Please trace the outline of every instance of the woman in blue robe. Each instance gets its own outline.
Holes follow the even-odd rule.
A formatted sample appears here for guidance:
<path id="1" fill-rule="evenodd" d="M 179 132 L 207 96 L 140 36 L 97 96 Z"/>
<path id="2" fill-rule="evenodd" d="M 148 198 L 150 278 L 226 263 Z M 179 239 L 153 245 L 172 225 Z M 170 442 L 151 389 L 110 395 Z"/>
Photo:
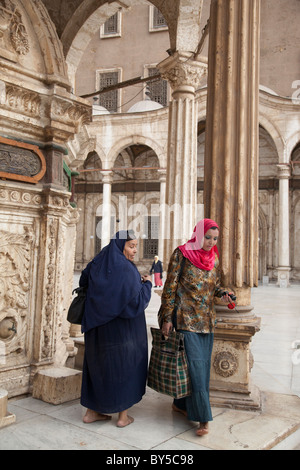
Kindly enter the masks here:
<path id="1" fill-rule="evenodd" d="M 87 408 L 83 421 L 89 423 L 94 421 L 111 419 L 107 414 L 119 413 L 117 427 L 124 427 L 133 422 L 133 418 L 128 415 L 127 410 L 142 399 L 146 389 L 148 358 L 148 349 L 146 323 L 144 311 L 150 301 L 152 284 L 150 276 L 141 277 L 136 267 L 132 262 L 137 251 L 137 241 L 132 233 L 125 231 L 120 231 L 113 238 L 87 266 L 83 271 L 78 285 L 87 287 L 85 311 L 82 324 L 82 329 L 85 339 L 85 352 L 83 370 L 81 405 Z"/>

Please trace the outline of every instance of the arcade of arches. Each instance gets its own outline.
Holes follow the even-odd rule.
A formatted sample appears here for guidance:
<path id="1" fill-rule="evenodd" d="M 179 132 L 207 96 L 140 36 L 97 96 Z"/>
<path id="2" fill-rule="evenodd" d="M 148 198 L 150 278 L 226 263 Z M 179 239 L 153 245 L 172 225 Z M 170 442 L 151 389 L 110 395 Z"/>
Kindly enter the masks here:
<path id="1" fill-rule="evenodd" d="M 212 362 L 211 394 L 213 404 L 248 409 L 260 408 L 260 393 L 251 382 L 251 339 L 260 329 L 259 313 L 251 308 L 251 290 L 260 281 L 277 283 L 279 288 L 288 288 L 290 282 L 300 282 L 300 75 L 298 55 L 300 10 L 298 0 L 109 0 L 0 0 L 0 179 L 0 388 L 7 390 L 10 397 L 30 392 L 43 399 L 39 388 L 45 370 L 60 368 L 67 378 L 74 365 L 81 330 L 67 322 L 66 313 L 71 299 L 74 270 L 80 271 L 119 228 L 131 226 L 139 236 L 138 268 L 148 272 L 154 255 L 158 254 L 166 269 L 171 251 L 191 235 L 197 219 L 203 215 L 217 220 L 221 228 L 220 251 L 223 283 L 237 293 L 239 313 L 233 313 L 217 304 L 218 324 Z M 160 80 L 117 89 L 109 95 L 97 93 L 102 85 L 160 73 Z"/>

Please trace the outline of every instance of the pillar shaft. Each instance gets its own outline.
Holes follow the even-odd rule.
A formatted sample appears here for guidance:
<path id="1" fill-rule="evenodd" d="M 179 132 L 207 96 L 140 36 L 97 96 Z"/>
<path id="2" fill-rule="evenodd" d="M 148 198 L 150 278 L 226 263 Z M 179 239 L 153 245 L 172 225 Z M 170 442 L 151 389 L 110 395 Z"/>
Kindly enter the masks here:
<path id="1" fill-rule="evenodd" d="M 211 5 L 209 54 L 208 63 L 208 91 L 206 137 L 204 196 L 205 215 L 217 221 L 221 226 L 220 255 L 224 284 L 239 289 L 249 288 L 257 284 L 258 230 L 258 130 L 259 62 L 259 15 L 260 5 L 259 0 L 212 0 Z M 243 292 L 244 304 L 250 302 L 249 293 Z"/>
<path id="2" fill-rule="evenodd" d="M 189 238 L 196 223 L 197 207 L 197 104 L 195 100 L 195 91 L 200 85 L 201 80 L 207 69 L 206 64 L 200 61 L 193 60 L 190 53 L 176 53 L 158 65 L 163 77 L 169 80 L 173 91 L 169 112 L 168 151 L 166 183 L 165 231 L 164 260 L 168 262 L 174 248 Z"/>
<path id="3" fill-rule="evenodd" d="M 257 284 L 258 230 L 258 152 L 259 36 L 259 0 L 212 0 L 211 4 L 208 64 L 208 87 L 204 187 L 204 206 L 205 216 L 216 220 L 220 227 L 219 251 L 223 286 L 234 290 L 237 296 L 237 310 L 228 310 L 226 306 L 217 306 L 217 322 L 212 360 L 211 381 L 211 399 L 213 404 L 245 409 L 256 409 L 260 407 L 260 394 L 251 384 L 250 376 L 251 364 L 250 342 L 252 337 L 259 329 L 260 320 L 252 313 L 251 302 L 251 287 Z"/>
<path id="4" fill-rule="evenodd" d="M 111 177 L 112 172 L 103 172 L 103 192 L 102 215 L 102 225 L 101 246 L 103 247 L 109 244 L 111 235 L 111 197 L 112 175 Z"/>
<path id="5" fill-rule="evenodd" d="M 160 183 L 160 215 L 159 236 L 159 240 L 158 255 L 160 260 L 164 260 L 164 242 L 163 244 L 165 237 L 165 210 L 166 188 L 166 170 L 164 169 L 160 169 L 162 170 L 158 170 Z"/>
<path id="6" fill-rule="evenodd" d="M 289 211 L 289 187 L 290 169 L 289 165 L 282 164 L 278 166 L 279 188 L 279 211 L 278 230 L 279 234 L 278 239 L 278 284 L 282 287 L 287 287 L 289 284 L 290 260 L 289 245 L 290 222 Z"/>

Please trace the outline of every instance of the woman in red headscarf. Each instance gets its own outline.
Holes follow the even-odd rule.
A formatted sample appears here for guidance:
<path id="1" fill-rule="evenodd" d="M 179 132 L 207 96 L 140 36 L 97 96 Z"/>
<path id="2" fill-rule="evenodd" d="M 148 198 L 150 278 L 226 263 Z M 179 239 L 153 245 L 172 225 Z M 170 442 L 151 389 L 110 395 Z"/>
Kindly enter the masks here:
<path id="1" fill-rule="evenodd" d="M 171 257 L 168 268 L 168 272 L 162 295 L 160 311 L 158 315 L 159 323 L 163 334 L 167 337 L 173 327 L 184 334 L 185 347 L 192 385 L 192 395 L 184 398 L 174 400 L 173 410 L 183 413 L 190 421 L 199 421 L 199 427 L 195 433 L 200 436 L 208 433 L 208 423 L 212 418 L 209 396 L 210 367 L 216 316 L 214 305 L 214 296 L 221 297 L 224 290 L 220 285 L 219 260 L 219 253 L 216 245 L 218 240 L 219 230 L 217 223 L 210 219 L 203 219 L 196 225 L 192 238 L 185 244 L 176 248 Z M 222 297 L 225 302 L 230 303 L 228 294 Z"/>

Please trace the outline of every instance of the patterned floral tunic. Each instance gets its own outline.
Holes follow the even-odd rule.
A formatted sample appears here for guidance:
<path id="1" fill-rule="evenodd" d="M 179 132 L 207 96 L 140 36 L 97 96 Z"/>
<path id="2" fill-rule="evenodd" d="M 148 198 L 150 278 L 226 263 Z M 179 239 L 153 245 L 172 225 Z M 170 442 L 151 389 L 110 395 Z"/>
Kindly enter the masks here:
<path id="1" fill-rule="evenodd" d="M 223 289 L 220 285 L 219 261 L 217 255 L 215 258 L 215 266 L 211 271 L 207 271 L 200 269 L 195 266 L 186 258 L 185 263 L 178 284 L 178 280 L 181 269 L 181 264 L 184 258 L 179 248 L 176 248 L 171 257 L 169 264 L 167 277 L 162 294 L 161 307 L 158 316 L 160 326 L 165 322 L 171 322 L 175 304 L 177 307 L 177 329 L 190 331 L 198 333 L 213 333 L 216 322 L 216 314 L 214 304 L 214 296 L 217 296 Z"/>

